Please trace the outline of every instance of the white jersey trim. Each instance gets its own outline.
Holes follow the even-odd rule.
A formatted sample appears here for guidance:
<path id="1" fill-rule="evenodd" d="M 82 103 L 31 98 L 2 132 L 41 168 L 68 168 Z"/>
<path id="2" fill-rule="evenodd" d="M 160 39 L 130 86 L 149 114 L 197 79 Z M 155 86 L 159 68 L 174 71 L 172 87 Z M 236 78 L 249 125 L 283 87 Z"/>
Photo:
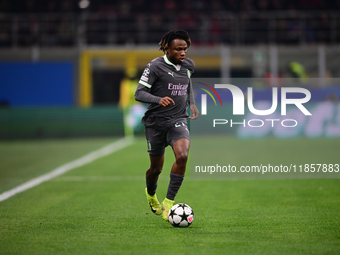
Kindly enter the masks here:
<path id="1" fill-rule="evenodd" d="M 140 80 L 139 83 L 149 88 L 150 88 L 152 87 L 153 86 L 145 82 Z"/>
<path id="2" fill-rule="evenodd" d="M 181 67 L 181 65 L 176 65 L 178 66 L 175 65 L 171 62 L 170 62 L 166 56 L 165 54 L 163 57 L 166 63 L 170 65 L 174 66 L 177 71 L 180 71 Z"/>

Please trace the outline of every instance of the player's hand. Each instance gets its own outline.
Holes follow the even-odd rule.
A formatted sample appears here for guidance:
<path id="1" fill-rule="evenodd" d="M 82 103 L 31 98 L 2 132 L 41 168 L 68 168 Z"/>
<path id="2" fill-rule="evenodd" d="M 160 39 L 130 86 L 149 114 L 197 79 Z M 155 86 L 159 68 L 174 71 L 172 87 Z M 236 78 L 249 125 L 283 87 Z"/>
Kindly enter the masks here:
<path id="1" fill-rule="evenodd" d="M 173 99 L 169 97 L 164 97 L 159 101 L 159 105 L 160 105 L 167 108 L 168 107 L 172 106 L 170 105 L 175 105 L 175 103 Z"/>
<path id="2" fill-rule="evenodd" d="M 189 119 L 197 119 L 197 118 L 199 114 L 199 112 L 195 104 L 191 104 L 190 106 L 191 116 L 190 115 Z"/>

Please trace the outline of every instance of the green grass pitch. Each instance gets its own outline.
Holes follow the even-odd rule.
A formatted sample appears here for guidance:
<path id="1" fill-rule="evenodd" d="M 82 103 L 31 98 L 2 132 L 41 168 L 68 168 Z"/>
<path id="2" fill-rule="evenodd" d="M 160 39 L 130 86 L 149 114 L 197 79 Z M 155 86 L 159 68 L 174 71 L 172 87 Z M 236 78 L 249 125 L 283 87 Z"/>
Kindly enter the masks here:
<path id="1" fill-rule="evenodd" d="M 0 254 L 175 254 L 340 254 L 340 179 L 203 179 L 190 178 L 188 173 L 176 198 L 176 203 L 183 202 L 188 204 L 194 209 L 195 219 L 190 228 L 182 229 L 173 227 L 159 216 L 153 215 L 147 204 L 144 192 L 145 184 L 144 174 L 149 165 L 144 138 L 137 138 L 134 144 L 117 152 L 76 169 L 24 192 L 16 195 L 0 203 Z M 0 193 L 5 191 L 111 142 L 113 139 L 80 139 L 68 140 L 0 142 Z M 321 155 L 324 148 L 335 148 L 327 151 L 327 158 L 339 159 L 335 144 L 339 144 L 340 140 L 313 140 L 311 145 L 311 140 L 299 139 L 286 142 L 270 140 L 271 145 L 276 143 L 284 150 L 288 143 L 291 155 L 297 155 L 304 148 L 303 154 L 307 155 L 317 148 Z M 174 159 L 170 148 L 167 148 L 164 169 L 159 181 L 157 194 L 160 200 L 164 198 L 169 180 L 169 171 Z M 279 157 L 276 150 L 268 150 L 264 153 L 259 149 L 252 152 L 255 159 L 259 161 L 268 159 L 275 163 L 274 159 Z M 248 152 L 243 140 L 242 147 L 237 148 L 236 138 L 229 138 L 235 149 L 228 152 L 228 157 L 239 159 L 239 151 Z M 265 139 L 253 141 L 258 148 L 263 148 L 269 141 Z"/>

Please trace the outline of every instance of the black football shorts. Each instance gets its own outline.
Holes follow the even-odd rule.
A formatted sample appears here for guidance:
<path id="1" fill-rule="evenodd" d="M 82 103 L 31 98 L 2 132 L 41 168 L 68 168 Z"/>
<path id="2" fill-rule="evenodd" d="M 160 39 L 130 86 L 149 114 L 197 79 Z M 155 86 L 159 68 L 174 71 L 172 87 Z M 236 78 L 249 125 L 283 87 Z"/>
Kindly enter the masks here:
<path id="1" fill-rule="evenodd" d="M 165 149 L 168 145 L 172 146 L 177 140 L 181 139 L 185 139 L 190 140 L 189 136 L 189 132 L 187 124 L 185 121 L 180 121 L 174 124 L 173 124 L 166 128 L 162 129 L 158 129 L 151 127 L 146 127 L 145 132 L 148 148 L 148 153 L 152 156 L 159 156 L 164 155 Z"/>

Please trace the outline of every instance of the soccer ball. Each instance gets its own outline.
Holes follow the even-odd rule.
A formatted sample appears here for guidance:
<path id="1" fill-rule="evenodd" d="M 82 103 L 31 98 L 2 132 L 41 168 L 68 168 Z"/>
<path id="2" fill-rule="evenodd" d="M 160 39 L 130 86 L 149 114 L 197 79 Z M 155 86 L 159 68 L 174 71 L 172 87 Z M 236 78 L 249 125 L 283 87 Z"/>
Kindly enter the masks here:
<path id="1" fill-rule="evenodd" d="M 194 219 L 194 213 L 191 207 L 183 203 L 179 203 L 179 204 L 174 205 L 169 211 L 168 217 L 169 223 L 173 225 L 175 227 L 187 227 L 191 225 Z"/>

